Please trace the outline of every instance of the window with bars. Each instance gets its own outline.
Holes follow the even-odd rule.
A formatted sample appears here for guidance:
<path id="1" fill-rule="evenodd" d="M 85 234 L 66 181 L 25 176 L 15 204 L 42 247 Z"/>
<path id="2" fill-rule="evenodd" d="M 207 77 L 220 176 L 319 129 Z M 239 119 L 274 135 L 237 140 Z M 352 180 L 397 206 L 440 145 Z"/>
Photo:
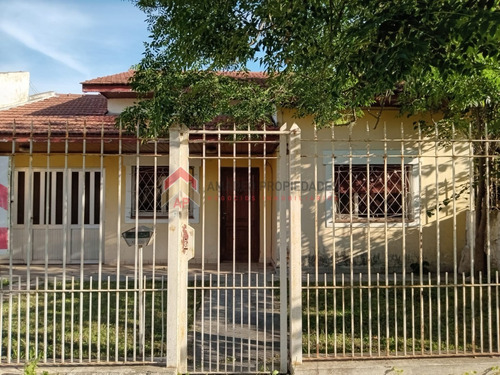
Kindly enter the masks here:
<path id="1" fill-rule="evenodd" d="M 138 217 L 153 217 L 155 212 L 158 218 L 168 218 L 168 207 L 161 204 L 162 182 L 169 176 L 169 170 L 168 166 L 156 166 L 156 181 L 155 178 L 155 166 L 140 166 L 132 168 L 131 203 L 131 217 L 136 218 L 136 209 L 138 209 Z"/>
<path id="2" fill-rule="evenodd" d="M 329 198 L 334 201 L 329 206 L 334 208 L 336 222 L 367 222 L 382 222 L 386 220 L 392 222 L 410 221 L 414 219 L 413 209 L 412 178 L 412 165 L 401 166 L 396 164 L 380 165 L 341 164 L 335 166 L 333 182 L 334 196 Z"/>
<path id="3" fill-rule="evenodd" d="M 136 210 L 138 207 L 138 218 L 153 218 L 155 210 L 157 219 L 164 219 L 168 218 L 168 205 L 162 205 L 161 200 L 163 182 L 169 175 L 169 166 L 156 166 L 156 181 L 155 178 L 155 166 L 139 166 L 139 172 L 135 165 L 131 170 L 132 175 L 131 182 L 131 218 L 136 218 Z M 194 218 L 194 208 L 190 201 L 189 206 L 189 217 Z M 190 166 L 189 173 L 194 176 L 194 168 Z M 138 177 L 138 184 L 135 182 Z"/>

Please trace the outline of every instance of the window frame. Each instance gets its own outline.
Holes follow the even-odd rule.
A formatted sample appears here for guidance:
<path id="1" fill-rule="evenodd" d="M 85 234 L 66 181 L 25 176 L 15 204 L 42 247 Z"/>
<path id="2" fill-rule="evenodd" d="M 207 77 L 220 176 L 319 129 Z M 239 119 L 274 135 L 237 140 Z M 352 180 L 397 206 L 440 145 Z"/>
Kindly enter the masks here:
<path id="1" fill-rule="evenodd" d="M 126 182 L 125 199 L 124 222 L 128 224 L 133 224 L 137 222 L 140 224 L 154 224 L 154 216 L 143 216 L 139 215 L 139 217 L 132 215 L 133 209 L 133 201 L 132 196 L 135 186 L 132 186 L 134 179 L 132 174 L 137 166 L 135 157 L 131 159 L 127 158 L 126 157 L 125 162 Z M 142 157 L 138 167 L 144 166 L 147 167 L 154 167 L 154 157 Z M 189 223 L 195 224 L 199 222 L 199 207 L 195 205 L 193 208 L 192 216 L 189 217 Z M 157 167 L 169 167 L 168 160 L 168 156 L 166 157 L 158 157 L 157 163 Z M 199 182 L 199 165 L 190 160 L 190 168 L 192 167 L 194 171 L 194 176 Z M 156 223 L 168 223 L 168 216 L 161 216 L 157 214 L 156 219 Z"/>
<path id="2" fill-rule="evenodd" d="M 404 222 L 405 227 L 414 227 L 419 225 L 420 221 L 420 186 L 419 182 L 420 167 L 419 158 L 415 155 L 415 151 L 410 149 L 404 151 L 403 156 L 401 151 L 392 150 L 385 152 L 383 150 L 371 149 L 369 156 L 365 150 L 350 150 L 340 149 L 334 151 L 333 156 L 331 151 L 324 151 L 323 156 L 323 164 L 325 168 L 325 177 L 327 189 L 325 193 L 325 227 L 364 227 L 368 226 L 373 227 L 402 227 Z M 393 218 L 387 221 L 379 217 L 374 220 L 372 218 L 364 217 L 359 218 L 353 217 L 347 221 L 343 220 L 334 220 L 333 215 L 333 197 L 335 187 L 333 183 L 332 172 L 332 159 L 334 168 L 341 165 L 348 166 L 370 165 L 371 166 L 398 165 L 411 166 L 410 175 L 411 184 L 410 197 L 408 198 L 412 203 L 411 212 L 404 217 L 398 218 Z"/>

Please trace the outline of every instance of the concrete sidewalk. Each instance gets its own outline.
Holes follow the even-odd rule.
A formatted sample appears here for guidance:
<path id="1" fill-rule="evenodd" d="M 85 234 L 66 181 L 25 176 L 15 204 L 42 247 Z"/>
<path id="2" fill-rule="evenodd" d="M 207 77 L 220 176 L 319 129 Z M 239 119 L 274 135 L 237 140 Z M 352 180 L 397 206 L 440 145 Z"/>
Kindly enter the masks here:
<path id="1" fill-rule="evenodd" d="M 447 375 L 500 375 L 500 357 L 456 357 L 452 358 L 433 358 L 377 360 L 378 359 L 366 360 L 312 361 L 305 361 L 303 364 L 291 370 L 291 374 L 296 375 L 311 375 L 315 374 L 322 375 L 357 375 L 361 374 L 386 375 L 405 375 L 409 374 L 430 375 L 434 374 Z"/>
<path id="2" fill-rule="evenodd" d="M 291 371 L 292 375 L 304 374 L 337 375 L 363 375 L 367 374 L 386 375 L 405 375 L 409 374 L 430 375 L 436 374 L 443 375 L 500 375 L 500 357 L 457 357 L 453 358 L 433 358 L 382 360 L 356 360 L 326 361 L 308 361 Z M 140 374 L 155 375 L 174 374 L 163 366 L 129 365 L 122 364 L 102 366 L 94 365 L 90 366 L 85 364 L 70 366 L 39 366 L 36 373 L 41 375 L 45 371 L 50 375 L 76 374 L 123 375 L 136 375 Z M 24 373 L 24 365 L 6 366 L 0 365 L 0 375 L 18 375 Z"/>

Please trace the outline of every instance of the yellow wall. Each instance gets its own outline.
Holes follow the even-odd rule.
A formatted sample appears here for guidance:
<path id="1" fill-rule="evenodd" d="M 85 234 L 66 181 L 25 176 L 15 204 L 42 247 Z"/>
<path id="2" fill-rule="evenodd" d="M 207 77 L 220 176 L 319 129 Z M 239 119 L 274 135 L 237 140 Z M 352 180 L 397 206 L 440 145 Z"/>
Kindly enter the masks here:
<path id="1" fill-rule="evenodd" d="M 434 141 L 417 142 L 419 133 L 414 129 L 415 118 L 400 118 L 397 110 L 386 109 L 376 129 L 375 120 L 367 116 L 360 120 L 352 127 L 335 127 L 332 141 L 332 129 L 322 129 L 317 132 L 317 142 L 311 119 L 295 119 L 292 111 L 281 111 L 280 122 L 290 124 L 296 123 L 301 128 L 303 181 L 314 181 L 314 167 L 316 162 L 318 181 L 325 181 L 326 176 L 325 155 L 336 155 L 344 155 L 350 152 L 364 154 L 369 153 L 381 156 L 385 146 L 388 154 L 401 155 L 402 146 L 405 155 L 413 153 L 413 161 L 420 165 L 419 197 L 420 213 L 416 219 L 403 227 L 402 223 L 390 225 L 386 228 L 384 224 L 338 224 L 327 228 L 324 195 L 320 195 L 317 214 L 318 226 L 314 220 L 314 192 L 302 192 L 302 227 L 303 261 L 306 265 L 314 266 L 317 259 L 320 266 L 332 267 L 333 253 L 338 267 L 344 266 L 348 271 L 351 258 L 355 266 L 365 267 L 370 257 L 373 272 L 384 270 L 386 261 L 390 269 L 399 270 L 405 260 L 407 266 L 418 261 L 420 255 L 428 262 L 432 270 L 436 270 L 439 262 L 442 271 L 452 269 L 455 251 L 459 260 L 465 242 L 465 232 L 466 214 L 469 202 L 465 194 L 451 203 L 438 213 L 434 209 L 436 204 L 453 197 L 453 185 L 457 194 L 469 182 L 470 170 L 468 155 L 468 144 L 457 142 L 453 159 L 451 147 L 439 147 L 436 155 Z M 453 218 L 454 208 L 457 214 L 455 225 Z M 432 211 L 432 216 L 427 216 L 427 211 Z"/>
<path id="2" fill-rule="evenodd" d="M 103 245 L 104 251 L 103 258 L 104 264 L 115 265 L 119 260 L 123 264 L 134 264 L 135 259 L 134 248 L 128 247 L 121 237 L 121 233 L 136 226 L 135 220 L 127 218 L 127 184 L 127 174 L 131 173 L 130 166 L 135 165 L 135 156 L 106 155 L 102 157 L 105 180 L 103 237 L 104 241 Z M 218 246 L 217 191 L 206 191 L 205 198 L 206 202 L 205 241 L 202 240 L 202 212 L 200 208 L 199 222 L 189 224 L 195 229 L 196 241 L 196 251 L 193 263 L 202 263 L 202 246 L 204 242 L 204 263 L 216 263 L 218 259 Z M 260 243 L 260 261 L 264 261 L 264 254 L 268 262 L 275 260 L 276 222 L 272 219 L 276 211 L 276 203 L 269 200 L 265 202 L 263 190 L 259 188 L 260 198 L 260 228 L 261 238 L 257 239 Z M 144 249 L 144 263 L 167 264 L 167 224 L 158 220 L 156 227 L 156 234 L 151 244 Z M 65 162 L 65 155 L 52 155 L 49 159 L 49 168 L 64 168 L 66 162 L 69 169 L 82 169 L 83 159 L 82 155 L 69 155 Z M 217 160 L 206 160 L 206 179 L 204 179 L 200 160 L 191 163 L 199 167 L 199 186 L 203 184 L 217 186 Z M 85 160 L 85 169 L 99 169 L 101 165 L 101 157 L 97 155 L 86 155 Z M 47 169 L 47 159 L 46 155 L 34 154 L 32 161 L 32 168 Z M 14 159 L 15 168 L 29 168 L 29 155 L 17 154 Z M 275 179 L 276 169 L 274 159 L 266 162 L 267 180 Z M 264 181 L 264 162 L 260 160 L 253 160 L 251 166 L 259 169 L 259 178 L 260 182 Z M 153 165 L 154 157 L 145 156 L 140 158 L 142 165 Z M 158 165 L 168 165 L 168 154 L 157 158 Z M 153 227 L 153 219 L 141 220 L 138 224 Z M 232 160 L 221 160 L 221 167 L 233 167 Z M 248 167 L 248 161 L 240 160 L 236 163 L 236 167 Z M 121 178 L 118 172 L 121 163 Z M 268 213 L 264 221 L 264 212 Z"/>
<path id="3" fill-rule="evenodd" d="M 434 141 L 417 142 L 418 135 L 413 126 L 415 119 L 399 118 L 396 110 L 386 109 L 377 127 L 374 120 L 369 117 L 362 119 L 353 127 L 335 127 L 332 141 L 332 129 L 320 129 L 315 136 L 312 118 L 296 119 L 291 111 L 283 110 L 278 115 L 279 124 L 296 124 L 301 128 L 302 148 L 302 181 L 314 181 L 314 166 L 317 166 L 317 181 L 326 181 L 326 167 L 324 160 L 329 157 L 347 152 L 369 152 L 380 155 L 386 147 L 388 152 L 400 155 L 402 147 L 416 161 L 420 171 L 418 192 L 420 208 L 418 218 L 404 226 L 400 224 L 357 224 L 353 226 L 344 224 L 327 225 L 324 195 L 320 195 L 315 222 L 315 191 L 302 192 L 302 231 L 304 264 L 313 266 L 317 258 L 320 265 L 331 267 L 332 258 L 336 260 L 338 266 L 347 265 L 352 257 L 355 265 L 364 266 L 369 256 L 374 270 L 383 270 L 385 263 L 396 270 L 404 261 L 408 265 L 418 261 L 420 255 L 430 263 L 431 269 L 436 270 L 438 261 L 442 270 L 451 270 L 455 251 L 458 258 L 465 243 L 465 222 L 469 202 L 463 194 L 438 213 L 434 209 L 436 204 L 453 197 L 453 186 L 456 194 L 469 180 L 468 144 L 456 142 L 454 159 L 451 147 L 439 147 L 436 154 Z M 134 248 L 128 248 L 119 233 L 135 226 L 135 222 L 126 222 L 127 176 L 135 162 L 135 156 L 104 155 L 86 155 L 85 160 L 86 168 L 100 168 L 101 160 L 105 171 L 104 252 L 104 262 L 111 265 L 120 262 L 126 264 L 134 264 Z M 202 224 L 202 209 L 199 214 L 199 222 L 191 224 L 196 230 L 196 254 L 193 263 L 201 263 L 203 254 L 205 263 L 216 263 L 218 259 L 218 248 L 217 191 L 206 191 L 205 225 Z M 264 203 L 264 190 L 260 188 L 260 261 L 272 262 L 277 260 L 277 203 L 274 199 L 277 192 L 267 188 L 266 193 L 268 200 Z M 167 260 L 167 224 L 158 222 L 155 239 L 144 251 L 144 263 L 166 264 Z M 199 167 L 199 185 L 216 186 L 218 165 L 215 159 L 206 159 L 206 179 L 203 175 L 202 161 L 193 154 L 190 163 Z M 278 172 L 276 160 L 253 159 L 250 166 L 259 168 L 259 181 L 263 182 L 265 168 L 268 181 L 276 181 Z M 67 156 L 67 167 L 81 169 L 83 161 L 81 154 Z M 50 168 L 63 168 L 65 164 L 65 155 L 55 153 L 50 159 Z M 32 161 L 33 168 L 47 168 L 47 158 L 41 154 L 35 154 Z M 14 159 L 16 168 L 29 167 L 29 157 L 25 154 L 17 154 Z M 168 154 L 158 157 L 158 165 L 168 165 Z M 233 160 L 225 159 L 221 161 L 221 167 L 233 167 Z M 246 159 L 236 161 L 236 167 L 249 167 Z M 141 164 L 154 162 L 153 157 L 141 157 Z M 118 184 L 118 167 L 121 159 L 121 185 Z M 143 225 L 152 225 L 152 219 Z M 201 240 L 204 229 L 205 241 Z M 457 215 L 454 222 L 454 210 Z M 267 214 L 264 221 L 264 210 Z"/>

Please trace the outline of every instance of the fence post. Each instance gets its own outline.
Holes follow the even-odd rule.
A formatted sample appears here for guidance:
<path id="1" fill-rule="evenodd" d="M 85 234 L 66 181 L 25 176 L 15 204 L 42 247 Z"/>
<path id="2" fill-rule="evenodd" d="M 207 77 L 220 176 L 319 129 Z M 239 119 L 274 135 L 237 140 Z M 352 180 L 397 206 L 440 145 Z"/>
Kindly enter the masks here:
<path id="1" fill-rule="evenodd" d="M 297 365 L 302 363 L 302 269 L 301 258 L 302 254 L 301 237 L 301 193 L 300 189 L 301 181 L 301 130 L 295 122 L 290 129 L 289 155 L 290 177 L 290 265 L 290 334 L 290 354 L 291 366 Z"/>
<path id="2" fill-rule="evenodd" d="M 166 365 L 174 374 L 187 372 L 187 286 L 188 264 L 188 254 L 183 251 L 182 240 L 182 234 L 183 226 L 188 224 L 188 207 L 189 197 L 187 188 L 189 183 L 185 178 L 189 170 L 189 150 L 188 145 L 189 133 L 186 127 L 173 126 L 170 130 L 169 141 L 169 177 L 165 187 L 168 191 L 169 207 L 168 212 L 169 216 L 168 229 L 168 265 L 167 328 Z"/>
<path id="3" fill-rule="evenodd" d="M 288 277 L 287 244 L 288 235 L 287 230 L 288 229 L 286 212 L 287 202 L 287 189 L 283 188 L 279 194 L 280 197 L 278 202 L 279 212 L 278 231 L 279 235 L 278 239 L 279 247 L 279 260 L 280 296 L 287 296 L 288 292 L 287 277 Z M 288 303 L 287 298 L 280 298 L 280 373 L 287 373 L 288 369 L 288 317 L 286 313 L 288 308 Z M 288 177 L 288 164 L 287 147 L 288 135 L 284 134 L 280 134 L 280 138 L 278 164 L 278 181 L 282 184 Z M 286 123 L 280 129 L 283 133 L 288 128 Z"/>

